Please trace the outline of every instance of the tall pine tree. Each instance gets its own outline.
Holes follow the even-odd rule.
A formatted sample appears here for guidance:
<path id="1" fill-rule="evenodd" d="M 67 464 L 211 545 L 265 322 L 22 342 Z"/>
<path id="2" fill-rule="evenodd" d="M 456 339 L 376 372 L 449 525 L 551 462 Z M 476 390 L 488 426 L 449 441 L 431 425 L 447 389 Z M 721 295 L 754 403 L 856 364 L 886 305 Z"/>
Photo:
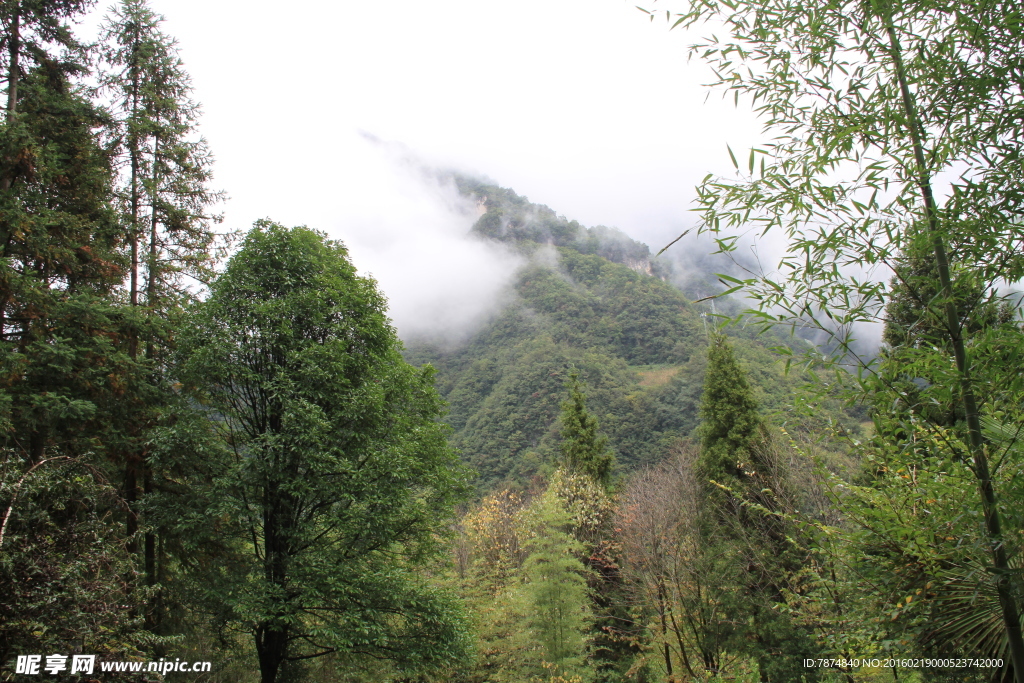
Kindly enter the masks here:
<path id="1" fill-rule="evenodd" d="M 210 280 L 216 240 L 212 225 L 216 220 L 207 210 L 220 196 L 209 189 L 211 159 L 204 140 L 196 136 L 199 108 L 191 99 L 191 84 L 176 50 L 175 41 L 160 30 L 163 18 L 152 11 L 145 0 L 125 0 L 105 19 L 102 56 L 107 69 L 100 79 L 112 99 L 120 175 L 117 196 L 129 260 L 126 295 L 135 320 L 128 342 L 128 353 L 147 367 L 147 373 L 134 389 L 141 398 L 124 423 L 129 436 L 121 457 L 127 506 L 126 529 L 129 553 L 138 553 L 139 510 L 142 494 L 152 494 L 165 473 L 154 473 L 151 462 L 152 430 L 174 396 L 164 369 L 172 333 L 170 322 L 179 317 L 183 305 L 192 297 L 188 284 Z M 143 535 L 143 558 L 147 585 L 156 587 L 159 569 L 157 532 L 151 523 Z M 157 630 L 161 612 L 154 603 L 147 611 L 147 626 Z"/>
<path id="2" fill-rule="evenodd" d="M 109 118 L 89 101 L 83 81 L 87 56 L 73 39 L 65 23 L 88 3 L 13 0 L 2 4 L 6 105 L 0 135 L 0 377 L 2 465 L 3 562 L 0 566 L 0 591 L 10 597 L 1 616 L 0 652 L 51 651 L 75 638 L 93 652 L 123 652 L 136 625 L 125 605 L 133 599 L 123 591 L 122 579 L 135 571 L 105 521 L 121 507 L 117 490 L 111 486 L 107 455 L 117 450 L 122 436 L 119 421 L 130 399 L 128 390 L 141 370 L 124 350 L 130 323 L 116 297 L 125 272 L 118 220 L 110 201 L 112 177 L 110 158 L 99 137 Z"/>
<path id="3" fill-rule="evenodd" d="M 197 135 L 200 108 L 191 98 L 191 82 L 179 56 L 175 41 L 159 29 L 164 19 L 149 8 L 147 0 L 126 0 L 108 17 L 104 27 L 104 60 L 108 67 L 102 81 L 113 97 L 123 168 L 122 182 L 119 193 L 127 241 L 131 246 L 129 295 L 133 305 L 141 303 L 153 311 L 162 311 L 190 297 L 189 284 L 210 281 L 218 237 L 211 227 L 220 219 L 208 211 L 223 195 L 210 189 L 212 158 L 204 139 Z"/>
<path id="4" fill-rule="evenodd" d="M 730 344 L 724 336 L 718 335 L 712 339 L 708 352 L 708 363 L 699 410 L 701 422 L 698 431 L 701 444 L 701 453 L 698 463 L 699 472 L 705 481 L 712 480 L 728 487 L 744 482 L 757 467 L 757 442 L 762 436 L 763 422 L 751 388 L 745 374 L 737 363 Z"/>
<path id="5" fill-rule="evenodd" d="M 0 341 L 5 369 L 0 387 L 5 395 L 7 443 L 29 461 L 38 462 L 48 447 L 91 448 L 89 429 L 104 429 L 98 402 L 109 402 L 127 370 L 116 354 L 117 313 L 110 308 L 109 296 L 120 280 L 121 269 L 116 222 L 109 203 L 110 160 L 98 143 L 97 131 L 105 122 L 101 113 L 87 101 L 75 79 L 85 71 L 81 51 L 62 22 L 83 4 L 13 2 L 4 4 L 7 80 L 7 105 L 0 137 Z"/>
<path id="6" fill-rule="evenodd" d="M 777 512 L 786 512 L 791 496 L 772 436 L 760 414 L 753 391 L 726 338 L 718 334 L 711 340 L 700 408 L 701 451 L 697 463 L 697 473 L 706 485 L 703 506 L 703 552 L 723 563 L 722 576 L 737 576 L 743 584 L 726 593 L 737 599 L 723 604 L 722 609 L 738 627 L 732 634 L 732 648 L 757 660 L 762 681 L 787 681 L 814 677 L 799 666 L 799 657 L 816 651 L 810 634 L 775 607 L 783 601 L 792 574 L 800 569 L 803 553 L 791 539 L 800 536 Z M 715 485 L 729 488 L 729 494 Z"/>
<path id="7" fill-rule="evenodd" d="M 562 441 L 561 446 L 562 462 L 568 471 L 587 475 L 607 490 L 611 487 L 612 470 L 614 465 L 614 455 L 608 447 L 608 438 L 599 432 L 598 419 L 588 412 L 586 405 L 586 397 L 578 374 L 575 370 L 570 373 L 569 387 L 570 397 L 561 406 Z"/>

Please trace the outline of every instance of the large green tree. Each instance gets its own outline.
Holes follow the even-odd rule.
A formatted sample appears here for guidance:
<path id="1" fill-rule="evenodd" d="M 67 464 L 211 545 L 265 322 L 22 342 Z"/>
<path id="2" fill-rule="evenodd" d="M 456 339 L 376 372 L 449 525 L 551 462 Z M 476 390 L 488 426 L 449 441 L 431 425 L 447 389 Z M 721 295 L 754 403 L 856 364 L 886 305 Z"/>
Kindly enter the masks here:
<path id="1" fill-rule="evenodd" d="M 211 226 L 220 219 L 210 213 L 210 207 L 222 197 L 210 188 L 212 158 L 205 141 L 198 133 L 199 105 L 191 99 L 191 81 L 179 56 L 175 40 L 161 30 L 163 17 L 153 12 L 145 0 L 125 0 L 106 18 L 103 35 L 105 72 L 101 75 L 104 89 L 110 93 L 117 126 L 115 133 L 124 173 L 118 191 L 125 229 L 125 241 L 130 247 L 129 296 L 133 306 L 141 304 L 158 311 L 190 296 L 190 285 L 210 280 L 217 237 Z"/>
<path id="2" fill-rule="evenodd" d="M 172 323 L 193 295 L 187 285 L 210 280 L 216 242 L 208 207 L 220 197 L 209 188 L 211 159 L 204 140 L 197 136 L 199 106 L 191 100 L 191 86 L 172 38 L 161 31 L 162 17 L 154 13 L 145 0 L 124 0 L 106 17 L 101 37 L 101 55 L 105 70 L 99 81 L 110 96 L 113 117 L 111 132 L 120 172 L 115 192 L 128 259 L 127 296 L 133 321 L 126 344 L 129 355 L 147 368 L 133 389 L 141 398 L 123 415 L 122 426 L 127 436 L 119 458 L 123 467 L 127 514 L 128 552 L 136 553 L 141 493 L 151 494 L 168 473 L 154 473 L 149 456 L 154 443 L 152 430 L 163 414 L 183 409 L 167 407 L 174 395 L 165 371 L 174 331 Z M 143 558 L 147 585 L 157 585 L 158 536 L 152 524 L 146 524 Z M 149 628 L 156 630 L 161 613 L 154 603 L 147 612 Z"/>
<path id="3" fill-rule="evenodd" d="M 417 369 L 402 361 L 400 343 L 385 315 L 385 301 L 372 280 L 357 275 L 344 246 L 306 228 L 288 229 L 263 220 L 257 224 L 182 332 L 183 375 L 217 413 L 231 460 L 215 484 L 211 516 L 228 519 L 240 535 L 239 562 L 214 580 L 212 593 L 253 636 L 264 683 L 282 680 L 283 672 L 301 660 L 334 653 L 388 659 L 407 670 L 454 662 L 462 656 L 466 639 L 457 605 L 429 582 L 425 569 L 439 557 L 456 501 L 466 492 L 465 474 L 447 440 L 447 428 L 438 420 L 444 409 L 432 385 L 432 368 Z"/>
<path id="4" fill-rule="evenodd" d="M 52 647 L 76 638 L 93 651 L 122 653 L 132 649 L 132 634 L 140 625 L 133 615 L 138 596 L 125 589 L 124 580 L 136 571 L 106 522 L 121 513 L 121 500 L 106 464 L 123 438 L 118 419 L 135 398 L 129 388 L 141 372 L 123 345 L 130 323 L 116 296 L 124 274 L 119 227 L 111 200 L 112 164 L 100 135 L 110 120 L 90 99 L 86 83 L 88 56 L 72 37 L 67 25 L 88 3 L 15 1 L 2 4 L 6 105 L 0 133 L 0 464 L 3 560 L 0 564 L 0 589 L 10 596 L 0 648 L 6 655 Z"/>
<path id="5" fill-rule="evenodd" d="M 722 611 L 736 627 L 729 647 L 757 659 L 762 681 L 790 680 L 802 675 L 811 678 L 813 673 L 801 670 L 800 655 L 809 656 L 817 650 L 809 634 L 776 608 L 785 602 L 785 594 L 804 557 L 795 541 L 800 536 L 783 515 L 793 510 L 788 477 L 772 433 L 760 413 L 753 390 L 726 337 L 717 334 L 711 339 L 700 407 L 701 424 L 698 429 L 702 447 L 695 468 L 702 485 L 701 500 L 702 554 L 717 559 L 722 575 L 734 577 L 738 583 L 722 602 Z"/>
<path id="6" fill-rule="evenodd" d="M 879 374 L 876 405 L 882 413 L 897 409 L 912 412 L 932 425 L 966 427 L 964 410 L 954 391 L 940 391 L 933 387 L 935 376 L 931 361 L 939 348 L 948 354 L 951 350 L 945 320 L 935 314 L 934 305 L 941 297 L 940 281 L 927 234 L 917 234 L 905 245 L 903 254 L 895 262 L 894 276 L 890 282 L 891 292 L 886 303 Z M 1014 307 L 961 263 L 953 262 L 951 267 L 956 275 L 952 282 L 956 313 L 966 344 L 975 346 L 975 354 L 986 346 L 991 347 L 982 354 L 990 355 L 992 344 L 984 338 L 994 334 L 1014 337 L 1018 330 Z M 1001 379 L 1005 374 L 998 366 L 997 356 L 989 355 L 987 367 L 976 367 L 974 379 L 980 404 L 999 399 Z M 1011 353 L 1004 358 L 1005 363 L 1013 363 Z"/>
<path id="7" fill-rule="evenodd" d="M 6 100 L 4 110 L 6 128 L 11 129 L 17 120 L 22 93 L 20 89 L 22 79 L 33 69 L 52 61 L 62 48 L 81 54 L 83 48 L 73 37 L 67 22 L 85 12 L 91 3 L 87 0 L 11 0 L 0 5 L 0 18 L 4 29 L 0 39 L 0 64 L 4 75 Z M 14 181 L 15 169 L 5 168 L 0 174 L 0 189 L 7 190 Z"/>
<path id="8" fill-rule="evenodd" d="M 587 625 L 592 619 L 584 564 L 577 557 L 584 549 L 584 545 L 567 531 L 572 522 L 564 508 L 564 504 L 550 488 L 537 505 L 538 525 L 525 547 L 529 553 L 523 567 L 527 595 L 531 606 L 529 623 L 534 636 L 543 648 L 542 660 L 553 667 L 552 675 L 567 676 L 581 672 L 585 653 Z"/>
<path id="9" fill-rule="evenodd" d="M 133 608 L 139 603 L 139 595 L 127 590 L 123 578 L 135 570 L 119 541 L 111 542 L 110 514 L 120 506 L 119 490 L 108 482 L 102 472 L 78 458 L 55 456 L 40 461 L 33 467 L 24 469 L 16 459 L 6 458 L 0 465 L 0 587 L 5 598 L 0 603 L 0 660 L 7 664 L 19 654 L 66 651 L 67 643 L 79 643 L 84 652 L 98 654 L 103 658 L 120 659 L 137 654 L 141 622 Z"/>
<path id="10" fill-rule="evenodd" d="M 99 143 L 98 132 L 105 122 L 102 113 L 86 99 L 76 77 L 84 68 L 73 53 L 56 55 L 35 53 L 37 65 L 8 84 L 8 96 L 17 88 L 17 101 L 10 100 L 0 135 L 0 175 L 5 181 L 0 188 L 0 344 L 3 350 L 5 407 L 9 409 L 7 444 L 18 449 L 27 460 L 39 461 L 48 447 L 90 448 L 89 439 L 105 428 L 101 403 L 111 403 L 128 371 L 125 358 L 118 357 L 119 314 L 110 298 L 120 279 L 122 262 L 118 253 L 117 226 L 110 202 L 111 171 L 109 158 Z"/>

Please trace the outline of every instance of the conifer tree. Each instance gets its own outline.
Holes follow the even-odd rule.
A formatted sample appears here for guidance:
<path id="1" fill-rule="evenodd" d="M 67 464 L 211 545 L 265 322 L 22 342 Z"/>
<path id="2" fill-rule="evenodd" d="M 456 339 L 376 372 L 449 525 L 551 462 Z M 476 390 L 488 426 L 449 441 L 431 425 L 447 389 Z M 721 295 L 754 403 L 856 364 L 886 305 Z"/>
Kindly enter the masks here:
<path id="1" fill-rule="evenodd" d="M 721 607 L 733 623 L 746 625 L 733 633 L 733 649 L 746 652 L 758 662 L 762 681 L 793 680 L 802 675 L 812 677 L 796 664 L 799 655 L 816 651 L 810 635 L 774 606 L 785 601 L 783 595 L 793 572 L 801 568 L 801 556 L 791 539 L 798 535 L 783 518 L 775 515 L 790 499 L 785 473 L 781 471 L 773 440 L 761 416 L 752 389 L 725 336 L 717 335 L 711 340 L 700 408 L 701 451 L 696 466 L 705 485 L 702 551 L 722 564 L 721 576 L 737 576 L 742 584 L 724 592 L 734 599 Z M 730 488 L 728 496 L 711 482 Z"/>
<path id="2" fill-rule="evenodd" d="M 9 597 L 0 651 L 53 648 L 81 638 L 92 652 L 125 651 L 137 626 L 121 580 L 135 571 L 106 522 L 121 506 L 117 490 L 110 485 L 107 455 L 118 450 L 123 437 L 118 419 L 136 397 L 128 389 L 141 371 L 122 346 L 129 324 L 115 294 L 125 272 L 118 223 L 110 199 L 112 176 L 110 158 L 99 137 L 109 118 L 89 100 L 82 80 L 87 56 L 65 26 L 88 2 L 16 0 L 2 4 L 6 105 L 0 133 L 0 410 L 2 505 L 5 523 L 0 588 Z"/>
<path id="3" fill-rule="evenodd" d="M 891 293 L 886 305 L 878 386 L 871 400 L 882 412 L 917 416 L 936 426 L 966 428 L 965 415 L 955 394 L 948 391 L 941 380 L 941 371 L 928 362 L 938 352 L 949 353 L 950 337 L 941 299 L 942 293 L 935 261 L 926 235 L 915 235 L 912 230 L 905 251 L 895 267 L 895 275 L 890 282 Z M 1001 301 L 993 288 L 987 288 L 970 269 L 954 260 L 950 266 L 955 277 L 951 284 L 960 334 L 969 339 L 976 339 L 985 331 L 997 330 L 1012 338 L 1020 325 L 1014 321 L 1014 309 L 1005 301 Z M 999 367 L 999 362 L 976 370 L 976 391 L 983 401 L 990 400 L 989 392 L 1000 383 L 990 376 L 992 367 Z M 1007 347 L 1004 351 L 1008 366 L 1016 363 Z M 899 440 L 906 431 L 898 426 L 891 436 Z"/>
<path id="4" fill-rule="evenodd" d="M 561 406 L 563 470 L 557 471 L 549 489 L 571 512 L 574 519 L 573 535 L 582 545 L 584 561 L 588 571 L 591 601 L 589 607 L 592 644 L 591 663 L 599 680 L 613 680 L 628 667 L 628 663 L 636 654 L 635 644 L 622 634 L 635 628 L 633 618 L 617 599 L 623 592 L 622 578 L 610 521 L 612 479 L 615 457 L 608 445 L 608 437 L 600 433 L 598 419 L 587 411 L 585 390 L 577 372 L 572 371 L 569 382 L 570 396 Z"/>
<path id="5" fill-rule="evenodd" d="M 937 268 L 927 234 L 912 230 L 908 233 L 906 250 L 895 266 L 895 274 L 890 283 L 890 294 L 886 304 L 883 340 L 891 349 L 932 346 L 949 346 L 949 333 L 942 308 L 941 293 Z M 976 275 L 953 260 L 950 264 L 956 277 L 952 285 L 957 319 L 964 334 L 970 336 L 984 329 L 1010 322 L 1014 316 L 1010 305 L 1000 303 L 994 296 L 994 292 L 986 288 Z"/>
<path id="6" fill-rule="evenodd" d="M 122 454 L 127 511 L 126 530 L 129 552 L 136 553 L 141 493 L 152 494 L 160 476 L 152 471 L 149 451 L 152 440 L 148 430 L 155 425 L 161 407 L 173 396 L 163 372 L 172 331 L 167 323 L 191 297 L 184 277 L 204 283 L 211 275 L 215 239 L 208 207 L 220 197 L 209 189 L 211 158 L 202 138 L 195 139 L 199 108 L 190 98 L 190 80 L 177 53 L 175 41 L 160 30 L 163 18 L 152 11 L 146 0 L 125 0 L 105 19 L 102 56 L 108 70 L 100 80 L 112 97 L 115 120 L 114 133 L 121 169 L 117 195 L 129 259 L 127 293 L 134 321 L 127 343 L 129 356 L 143 362 L 149 371 L 136 390 L 145 396 L 125 422 L 130 437 Z M 157 585 L 157 536 L 151 525 L 144 535 L 144 564 L 147 585 Z M 148 627 L 156 628 L 161 615 L 153 604 L 148 611 Z"/>
<path id="7" fill-rule="evenodd" d="M 701 442 L 701 454 L 697 465 L 702 477 L 729 486 L 745 480 L 748 472 L 756 468 L 756 442 L 761 437 L 762 421 L 756 401 L 745 374 L 736 361 L 730 344 L 724 336 L 718 335 L 712 339 L 708 352 L 708 362 L 699 411 L 701 422 L 698 432 Z"/>
<path id="8" fill-rule="evenodd" d="M 209 207 L 223 197 L 210 189 L 212 157 L 203 138 L 196 136 L 200 109 L 191 98 L 191 83 L 178 54 L 175 41 L 159 29 L 164 19 L 150 10 L 147 0 L 124 0 L 106 20 L 104 39 L 106 46 L 103 56 L 109 68 L 102 81 L 113 97 L 125 174 L 119 192 L 127 238 L 132 254 L 129 289 L 132 304 L 144 303 L 151 311 L 159 311 L 189 296 L 186 277 L 206 283 L 212 275 L 213 252 L 217 238 L 211 227 L 219 218 L 209 213 Z"/>
<path id="9" fill-rule="evenodd" d="M 6 81 L 5 116 L 4 126 L 10 133 L 17 123 L 22 80 L 28 72 L 56 59 L 54 48 L 81 54 L 81 47 L 72 36 L 66 24 L 67 20 L 84 12 L 91 3 L 87 0 L 13 0 L 0 5 L 0 17 L 4 30 L 0 37 L 0 65 Z M 8 190 L 18 174 L 17 168 L 6 166 L 0 174 L 0 189 Z M 7 154 L 15 150 L 6 149 Z"/>
<path id="10" fill-rule="evenodd" d="M 611 479 L 614 462 L 614 454 L 609 450 L 607 436 L 600 433 L 598 419 L 587 411 L 585 394 L 577 372 L 572 371 L 569 382 L 570 396 L 561 406 L 562 440 L 561 449 L 563 465 L 571 472 L 585 474 L 608 490 L 611 486 Z"/>
<path id="11" fill-rule="evenodd" d="M 531 631 L 544 650 L 543 661 L 554 667 L 553 675 L 567 676 L 576 673 L 583 663 L 588 622 L 592 620 L 584 564 L 576 557 L 585 547 L 567 531 L 571 522 L 558 497 L 549 489 L 539 504 L 539 528 L 526 546 L 530 553 L 524 564 L 524 573 L 527 580 L 527 591 L 531 605 Z"/>
<path id="12" fill-rule="evenodd" d="M 109 439 L 94 441 L 101 433 L 113 438 L 110 411 L 119 410 L 121 386 L 134 370 L 117 345 L 124 323 L 110 298 L 122 275 L 116 222 L 109 201 L 111 177 L 109 158 L 100 145 L 96 131 L 105 123 L 103 115 L 86 98 L 74 78 L 85 69 L 73 53 L 52 56 L 35 51 L 35 67 L 23 74 L 16 68 L 16 81 L 8 84 L 9 106 L 0 134 L 0 176 L 6 180 L 0 188 L 0 344 L 2 352 L 6 442 L 28 462 L 38 462 L 48 449 L 58 448 L 68 455 L 106 449 Z M 17 89 L 16 103 L 9 96 Z"/>

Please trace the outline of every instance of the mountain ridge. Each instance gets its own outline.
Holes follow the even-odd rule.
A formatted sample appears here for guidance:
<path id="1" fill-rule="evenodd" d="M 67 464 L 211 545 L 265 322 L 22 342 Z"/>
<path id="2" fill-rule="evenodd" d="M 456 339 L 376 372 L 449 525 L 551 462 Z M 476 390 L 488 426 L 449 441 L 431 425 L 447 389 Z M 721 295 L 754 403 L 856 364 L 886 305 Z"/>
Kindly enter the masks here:
<path id="1" fill-rule="evenodd" d="M 450 407 L 448 421 L 465 460 L 479 471 L 481 487 L 525 481 L 551 468 L 558 455 L 560 406 L 570 371 L 577 370 L 586 383 L 592 411 L 599 419 L 623 471 L 661 460 L 673 443 L 693 435 L 703 378 L 708 324 L 700 308 L 671 283 L 671 266 L 651 257 L 649 247 L 606 225 L 587 228 L 506 188 L 466 176 L 453 175 L 458 191 L 481 207 L 470 234 L 506 244 L 527 259 L 511 286 L 507 305 L 462 344 L 452 348 L 419 339 L 407 343 L 406 357 L 415 364 L 431 363 L 437 370 L 437 386 Z M 782 405 L 789 385 L 772 366 L 772 355 L 748 333 L 737 330 L 738 355 L 748 365 L 765 407 Z"/>

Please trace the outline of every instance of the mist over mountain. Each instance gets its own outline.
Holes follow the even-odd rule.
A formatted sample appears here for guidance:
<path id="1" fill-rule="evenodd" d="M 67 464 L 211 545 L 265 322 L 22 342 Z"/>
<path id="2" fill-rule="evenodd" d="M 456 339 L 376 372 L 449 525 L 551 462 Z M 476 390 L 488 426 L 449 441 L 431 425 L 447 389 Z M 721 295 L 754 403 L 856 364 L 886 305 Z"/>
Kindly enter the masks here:
<path id="1" fill-rule="evenodd" d="M 336 155 L 360 160 L 359 173 L 349 174 L 340 168 L 334 176 L 319 180 L 321 193 L 332 193 L 342 198 L 332 216 L 282 211 L 298 223 L 325 227 L 330 236 L 343 241 L 360 271 L 375 278 L 388 299 L 388 314 L 403 339 L 429 339 L 442 344 L 459 344 L 504 305 L 503 297 L 515 273 L 524 263 L 522 256 L 505 243 L 480 238 L 471 231 L 480 214 L 475 201 L 459 191 L 451 177 L 440 175 L 402 144 L 383 141 L 368 133 L 333 139 Z"/>
<path id="2" fill-rule="evenodd" d="M 488 180 L 452 173 L 445 176 L 479 214 L 468 233 L 482 244 L 501 245 L 522 262 L 506 290 L 492 301 L 500 303 L 481 326 L 458 344 L 424 335 L 405 336 L 408 359 L 415 364 L 430 363 L 438 369 L 437 386 L 450 405 L 449 421 L 465 460 L 477 469 L 484 489 L 502 482 L 523 481 L 552 467 L 560 439 L 558 418 L 570 371 L 577 370 L 586 382 L 590 405 L 610 439 L 622 471 L 660 460 L 671 444 L 694 433 L 706 359 L 710 304 L 693 304 L 694 295 L 724 289 L 710 270 L 681 271 L 670 259 L 652 259 L 650 248 L 616 229 L 604 226 L 586 227 Z M 765 344 L 755 339 L 753 330 L 738 329 L 730 332 L 761 401 L 768 410 L 783 410 L 795 380 L 782 376 Z M 715 257 L 692 261 L 708 268 L 722 264 Z M 719 305 L 735 310 L 740 304 L 726 301 Z"/>

